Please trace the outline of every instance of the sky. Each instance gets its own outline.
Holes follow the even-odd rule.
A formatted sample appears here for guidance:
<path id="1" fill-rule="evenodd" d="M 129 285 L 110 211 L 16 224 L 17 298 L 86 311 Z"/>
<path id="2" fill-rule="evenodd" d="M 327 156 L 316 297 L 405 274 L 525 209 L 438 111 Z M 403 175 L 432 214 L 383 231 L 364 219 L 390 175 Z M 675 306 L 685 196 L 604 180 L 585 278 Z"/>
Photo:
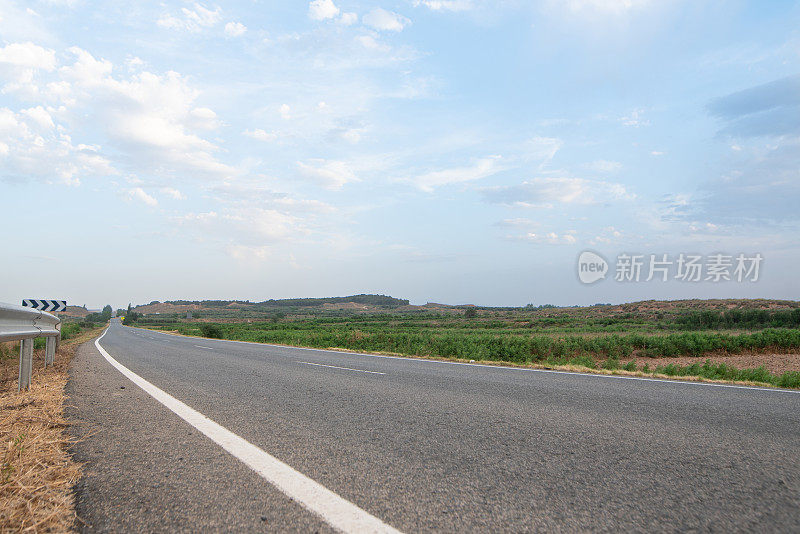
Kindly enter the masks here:
<path id="1" fill-rule="evenodd" d="M 0 301 L 18 303 L 23 298 L 57 298 L 94 307 L 175 299 L 264 299 L 380 293 L 413 301 L 500 306 L 615 303 L 650 299 L 800 297 L 800 3 L 786 1 L 590 0 L 349 0 L 205 2 L 92 2 L 85 0 L 0 1 Z M 581 282 L 579 254 L 589 250 L 607 262 L 607 275 L 592 283 Z M 697 281 L 681 278 L 679 260 L 693 255 L 704 269 Z M 623 271 L 626 256 L 642 260 L 641 278 Z M 713 275 L 713 263 L 724 266 L 728 277 Z M 649 273 L 656 259 L 669 267 Z"/>

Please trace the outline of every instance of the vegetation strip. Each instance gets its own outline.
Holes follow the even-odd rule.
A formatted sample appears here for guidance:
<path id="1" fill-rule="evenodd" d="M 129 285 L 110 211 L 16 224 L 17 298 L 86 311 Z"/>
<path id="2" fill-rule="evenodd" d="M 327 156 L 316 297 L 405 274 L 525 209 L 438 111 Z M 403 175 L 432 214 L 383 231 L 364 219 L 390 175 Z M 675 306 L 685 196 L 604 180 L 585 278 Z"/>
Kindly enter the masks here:
<path id="1" fill-rule="evenodd" d="M 341 298 L 276 300 L 260 302 L 238 301 L 173 301 L 129 308 L 124 324 L 174 331 L 186 335 L 315 348 L 337 347 L 354 351 L 550 367 L 570 366 L 598 372 L 627 372 L 764 384 L 787 388 L 800 388 L 800 302 L 774 300 L 648 301 L 616 305 L 601 304 L 585 307 L 526 306 L 521 308 L 495 308 L 433 304 L 417 306 L 384 295 L 363 295 Z M 735 355 L 736 365 L 724 359 Z"/>
<path id="2" fill-rule="evenodd" d="M 739 369 L 723 364 L 715 364 L 709 360 L 686 366 L 669 365 L 651 367 L 647 364 L 638 368 L 634 361 L 622 366 L 616 358 L 609 358 L 598 366 L 591 357 L 584 355 L 574 357 L 550 358 L 536 362 L 527 362 L 523 363 L 506 360 L 480 360 L 432 355 L 406 354 L 397 352 L 377 351 L 334 346 L 326 347 L 257 341 L 247 339 L 229 338 L 219 335 L 209 339 L 223 339 L 253 343 L 259 343 L 299 348 L 309 348 L 347 352 L 358 352 L 378 355 L 430 359 L 461 363 L 469 363 L 549 370 L 649 378 L 688 380 L 762 387 L 776 387 L 788 389 L 800 389 L 800 372 L 788 372 L 778 376 L 770 373 L 763 367 L 751 369 Z M 194 333 L 185 333 L 160 327 L 151 329 L 157 331 L 189 337 L 203 337 L 200 332 Z M 138 328 L 148 328 L 138 324 Z"/>

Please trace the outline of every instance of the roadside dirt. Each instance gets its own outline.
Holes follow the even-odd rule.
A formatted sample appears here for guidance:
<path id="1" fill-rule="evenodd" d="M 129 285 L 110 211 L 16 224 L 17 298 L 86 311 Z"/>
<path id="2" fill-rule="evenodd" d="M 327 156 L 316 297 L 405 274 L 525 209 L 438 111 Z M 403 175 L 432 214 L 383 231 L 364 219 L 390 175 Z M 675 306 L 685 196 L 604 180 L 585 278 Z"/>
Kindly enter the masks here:
<path id="1" fill-rule="evenodd" d="M 762 354 L 714 355 L 699 357 L 677 357 L 653 358 L 649 357 L 621 358 L 620 363 L 625 364 L 634 359 L 638 367 L 648 364 L 651 369 L 672 364 L 683 366 L 705 362 L 707 359 L 716 364 L 721 363 L 741 369 L 755 368 L 763 366 L 772 373 L 779 375 L 789 371 L 800 371 L 800 354 L 787 354 L 766 353 Z"/>
<path id="2" fill-rule="evenodd" d="M 76 519 L 72 488 L 80 477 L 80 466 L 73 461 L 68 451 L 69 439 L 64 412 L 65 388 L 68 378 L 68 367 L 78 345 L 98 335 L 101 330 L 92 330 L 62 343 L 55 357 L 55 365 L 44 369 L 44 350 L 34 351 L 34 369 L 31 388 L 27 391 L 17 392 L 18 368 L 18 353 L 12 343 L 3 344 L 0 357 L 0 532 L 74 532 Z"/>

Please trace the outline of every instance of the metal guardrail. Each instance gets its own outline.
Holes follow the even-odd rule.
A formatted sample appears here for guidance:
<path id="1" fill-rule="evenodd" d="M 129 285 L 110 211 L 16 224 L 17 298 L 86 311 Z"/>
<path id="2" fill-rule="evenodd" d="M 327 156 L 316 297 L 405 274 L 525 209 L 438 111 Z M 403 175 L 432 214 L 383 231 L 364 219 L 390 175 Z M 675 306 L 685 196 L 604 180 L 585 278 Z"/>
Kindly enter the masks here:
<path id="1" fill-rule="evenodd" d="M 60 337 L 60 319 L 55 315 L 35 309 L 0 302 L 0 342 L 9 341 L 20 341 L 20 360 L 18 390 L 30 388 L 32 371 L 34 338 L 46 336 L 45 359 L 45 366 L 53 364 L 57 344 Z"/>

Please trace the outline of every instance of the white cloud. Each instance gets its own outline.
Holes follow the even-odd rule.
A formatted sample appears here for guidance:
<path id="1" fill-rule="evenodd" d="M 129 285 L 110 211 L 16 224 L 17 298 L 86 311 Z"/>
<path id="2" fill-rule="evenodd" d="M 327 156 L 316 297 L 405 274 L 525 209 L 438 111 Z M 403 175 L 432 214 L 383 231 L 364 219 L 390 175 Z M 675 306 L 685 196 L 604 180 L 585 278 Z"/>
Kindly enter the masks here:
<path id="1" fill-rule="evenodd" d="M 435 11 L 450 11 L 455 12 L 468 10 L 474 7 L 473 3 L 469 0 L 414 0 L 414 7 L 424 6 Z"/>
<path id="2" fill-rule="evenodd" d="M 446 169 L 431 172 L 423 174 L 412 179 L 411 182 L 424 191 L 431 192 L 438 187 L 450 184 L 468 182 L 482 179 L 495 174 L 505 169 L 501 164 L 502 157 L 498 155 L 493 155 L 475 160 L 470 166 Z"/>
<path id="3" fill-rule="evenodd" d="M 214 145 L 207 141 L 193 134 L 186 133 L 182 125 L 162 115 L 153 113 L 140 115 L 128 114 L 118 114 L 112 132 L 116 137 L 127 142 L 150 148 L 163 149 L 174 149 L 184 151 L 201 151 L 206 152 L 214 150 Z"/>
<path id="4" fill-rule="evenodd" d="M 75 47 L 68 50 L 77 57 L 74 63 L 59 69 L 60 76 L 72 86 L 69 97 L 75 100 L 96 123 L 103 126 L 110 138 L 118 143 L 120 148 L 130 155 L 137 154 L 137 168 L 150 166 L 161 171 L 190 170 L 219 175 L 231 175 L 235 170 L 216 160 L 213 155 L 217 146 L 193 133 L 191 129 L 212 129 L 217 127 L 216 114 L 210 108 L 194 105 L 200 93 L 191 87 L 181 75 L 171 71 L 161 75 L 145 72 L 134 74 L 128 79 L 120 79 L 113 76 L 113 65 L 105 59 L 98 60 L 82 49 Z"/>
<path id="5" fill-rule="evenodd" d="M 495 226 L 516 228 L 519 227 L 526 227 L 530 228 L 539 226 L 540 224 L 528 218 L 512 218 L 510 219 L 504 219 L 495 223 Z"/>
<path id="6" fill-rule="evenodd" d="M 561 232 L 540 230 L 541 223 L 532 220 L 527 218 L 516 218 L 512 219 L 505 219 L 494 224 L 499 227 L 510 228 L 518 232 L 511 235 L 506 235 L 506 239 L 519 240 L 540 244 L 565 245 L 575 244 L 577 240 L 576 236 L 577 230 L 569 230 Z"/>
<path id="7" fill-rule="evenodd" d="M 352 25 L 358 22 L 358 17 L 357 13 L 352 12 L 342 13 L 342 14 L 338 21 L 341 24 L 348 26 Z"/>
<path id="8" fill-rule="evenodd" d="M 136 187 L 128 190 L 127 193 L 127 198 L 130 200 L 134 200 L 142 202 L 147 205 L 153 207 L 158 206 L 158 201 L 152 196 L 147 193 L 140 187 Z"/>
<path id="9" fill-rule="evenodd" d="M 302 175 L 320 183 L 326 188 L 332 190 L 341 189 L 345 184 L 359 180 L 346 162 L 335 160 L 313 159 L 308 163 L 298 162 L 297 164 Z"/>
<path id="10" fill-rule="evenodd" d="M 309 7 L 308 11 L 309 17 L 315 20 L 324 20 L 336 17 L 340 11 L 338 7 L 334 4 L 332 0 L 314 0 L 309 3 Z"/>
<path id="11" fill-rule="evenodd" d="M 292 118 L 291 111 L 291 107 L 287 104 L 283 103 L 285 104 L 280 105 L 279 112 L 282 118 L 287 120 Z"/>
<path id="12" fill-rule="evenodd" d="M 0 49 L 0 64 L 6 64 L 21 67 L 25 67 L 50 71 L 54 70 L 56 65 L 55 51 L 50 49 L 46 49 L 30 42 L 23 43 L 11 43 Z"/>
<path id="13" fill-rule="evenodd" d="M 75 146 L 63 127 L 54 123 L 50 114 L 40 106 L 16 112 L 7 108 L 0 108 L 0 154 L 2 161 L 0 168 L 0 179 L 10 179 L 15 180 L 36 178 L 49 182 L 58 182 L 69 185 L 79 185 L 81 177 L 89 175 L 111 175 L 116 173 L 109 161 L 98 152 L 98 148 L 85 145 Z"/>
<path id="14" fill-rule="evenodd" d="M 209 130 L 217 128 L 220 124 L 214 111 L 205 107 L 198 107 L 191 110 L 187 119 L 187 124 L 194 128 Z"/>
<path id="15" fill-rule="evenodd" d="M 224 249 L 233 256 L 241 259 L 254 257 L 265 257 L 276 244 L 308 236 L 311 232 L 304 220 L 290 213 L 270 207 L 262 207 L 241 203 L 215 211 L 191 213 L 174 218 L 176 222 L 197 236 L 199 240 L 220 242 Z"/>
<path id="16" fill-rule="evenodd" d="M 263 261 L 269 258 L 273 252 L 273 248 L 269 246 L 249 246 L 237 244 L 232 244 L 226 247 L 226 250 L 230 256 L 239 261 L 249 263 L 255 261 Z"/>
<path id="17" fill-rule="evenodd" d="M 627 115 L 620 118 L 619 120 L 624 126 L 635 127 L 646 126 L 650 124 L 649 120 L 644 118 L 645 109 L 634 109 Z"/>
<path id="18" fill-rule="evenodd" d="M 247 30 L 246 26 L 239 22 L 228 22 L 224 28 L 224 32 L 226 36 L 231 37 L 238 37 L 244 34 Z"/>
<path id="19" fill-rule="evenodd" d="M 551 232 L 542 233 L 530 232 L 521 237 L 523 240 L 539 244 L 568 245 L 575 244 L 577 241 L 575 234 L 578 233 L 574 230 L 569 230 L 563 233 Z"/>
<path id="20" fill-rule="evenodd" d="M 262 141 L 269 142 L 273 141 L 277 139 L 277 134 L 273 132 L 268 132 L 263 129 L 257 129 L 253 130 L 244 130 L 243 134 L 254 139 Z"/>
<path id="21" fill-rule="evenodd" d="M 362 134 L 365 130 L 364 128 L 351 128 L 338 131 L 339 136 L 346 141 L 353 144 L 360 142 Z"/>
<path id="22" fill-rule="evenodd" d="M 166 14 L 162 15 L 157 21 L 157 24 L 163 28 L 186 31 L 196 33 L 215 25 L 221 20 L 221 9 L 218 7 L 212 11 L 200 3 L 194 3 L 191 8 L 182 7 L 180 15 Z"/>
<path id="23" fill-rule="evenodd" d="M 177 189 L 169 187 L 161 187 L 161 192 L 167 196 L 175 200 L 185 200 L 186 196 L 182 192 Z"/>
<path id="24" fill-rule="evenodd" d="M 135 57 L 130 57 L 126 60 L 126 64 L 130 70 L 134 70 L 145 65 L 144 61 L 138 56 L 133 56 Z"/>
<path id="25" fill-rule="evenodd" d="M 563 145 L 563 141 L 557 138 L 547 137 L 533 137 L 524 143 L 522 157 L 526 160 L 539 160 L 542 166 L 551 160 Z"/>
<path id="26" fill-rule="evenodd" d="M 612 226 L 608 226 L 601 229 L 600 233 L 588 242 L 592 245 L 602 244 L 606 245 L 618 242 L 623 236 L 623 232 Z"/>
<path id="27" fill-rule="evenodd" d="M 410 20 L 396 13 L 385 10 L 381 8 L 374 8 L 361 18 L 364 24 L 378 30 L 387 31 L 393 31 L 397 32 L 402 31 L 405 26 L 410 24 Z"/>
<path id="28" fill-rule="evenodd" d="M 98 60 L 88 52 L 78 47 L 72 47 L 67 50 L 77 58 L 72 65 L 62 67 L 59 69 L 62 79 L 80 84 L 84 84 L 88 87 L 96 87 L 104 84 L 105 78 L 110 75 L 113 69 L 113 64 L 109 61 L 102 58 Z"/>
<path id="29" fill-rule="evenodd" d="M 42 129 L 49 130 L 55 128 L 55 125 L 50 114 L 41 106 L 35 106 L 37 107 L 22 110 L 20 113 L 28 117 L 37 125 Z"/>
<path id="30" fill-rule="evenodd" d="M 650 152 L 651 155 L 656 157 L 665 155 L 665 152 L 661 151 L 655 151 L 655 150 Z"/>
<path id="31" fill-rule="evenodd" d="M 357 42 L 367 49 L 380 51 L 387 52 L 392 49 L 388 46 L 378 42 L 373 36 L 369 35 L 360 35 L 355 38 L 356 42 Z"/>
<path id="32" fill-rule="evenodd" d="M 497 187 L 483 190 L 487 200 L 491 202 L 524 207 L 551 208 L 558 204 L 569 204 L 588 205 L 615 201 L 632 200 L 635 196 L 627 191 L 622 184 L 576 178 L 554 177 L 543 177 L 529 180 L 518 185 Z"/>

